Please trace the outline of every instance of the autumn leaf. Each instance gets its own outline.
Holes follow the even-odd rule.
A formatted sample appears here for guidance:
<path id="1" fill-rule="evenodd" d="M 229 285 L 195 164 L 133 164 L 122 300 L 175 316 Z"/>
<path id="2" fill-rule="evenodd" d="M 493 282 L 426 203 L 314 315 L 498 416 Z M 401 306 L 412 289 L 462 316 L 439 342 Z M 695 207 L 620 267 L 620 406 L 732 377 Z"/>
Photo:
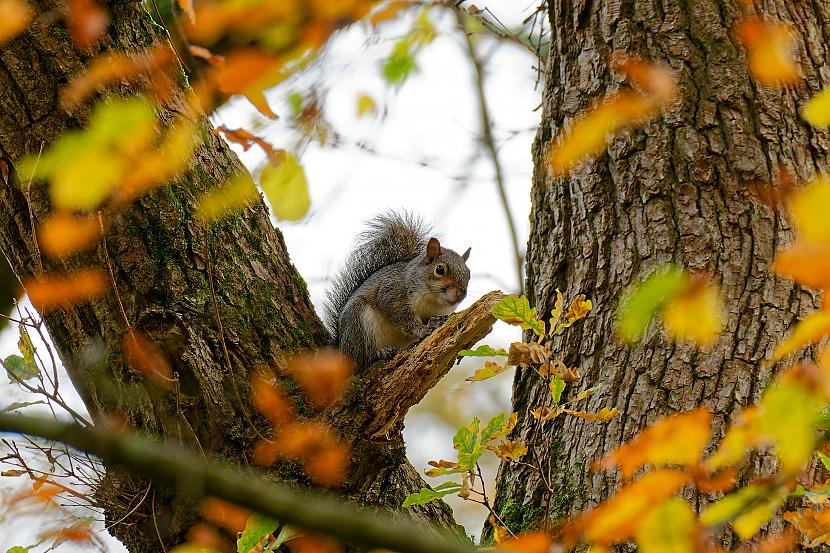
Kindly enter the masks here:
<path id="1" fill-rule="evenodd" d="M 570 326 L 575 322 L 584 318 L 585 318 L 592 309 L 592 304 L 591 300 L 586 299 L 584 295 L 581 294 L 574 299 L 569 306 L 566 316 L 566 325 Z"/>
<path id="2" fill-rule="evenodd" d="M 804 105 L 800 111 L 801 118 L 813 126 L 819 128 L 824 128 L 830 125 L 830 87 L 827 87 L 818 94 L 814 96 Z"/>
<path id="3" fill-rule="evenodd" d="M 561 408 L 561 411 L 576 417 L 595 422 L 608 422 L 619 414 L 618 408 L 614 407 L 609 410 L 606 406 L 596 413 L 592 413 Z"/>
<path id="4" fill-rule="evenodd" d="M 670 465 L 693 465 L 697 463 L 711 435 L 711 426 L 712 414 L 707 410 L 702 408 L 690 412 L 671 416 L 662 419 L 651 427 L 642 431 L 632 440 L 614 450 L 596 465 L 601 468 L 610 468 L 618 465 L 624 479 L 630 478 L 638 468 L 646 464 L 655 466 Z"/>
<path id="5" fill-rule="evenodd" d="M 482 381 L 493 377 L 505 371 L 509 367 L 490 361 L 486 361 L 484 368 L 477 369 L 472 376 L 466 378 L 466 381 L 472 382 L 477 381 Z"/>
<path id="6" fill-rule="evenodd" d="M 288 372 L 293 375 L 308 399 L 313 409 L 321 411 L 334 404 L 343 397 L 354 371 L 354 366 L 350 358 L 335 350 L 327 349 L 318 352 L 298 355 L 289 359 L 287 367 Z"/>
<path id="7" fill-rule="evenodd" d="M 23 0 L 0 0 L 0 45 L 15 37 L 23 31 L 32 19 L 32 12 L 27 3 Z"/>
<path id="8" fill-rule="evenodd" d="M 253 404 L 258 411 L 264 416 L 269 419 L 273 427 L 278 428 L 290 422 L 294 419 L 294 415 L 291 401 L 285 393 L 277 389 L 272 385 L 263 377 L 259 375 L 255 375 L 252 379 L 252 392 L 251 396 Z"/>
<path id="9" fill-rule="evenodd" d="M 138 371 L 155 383 L 167 387 L 173 382 L 172 368 L 167 357 L 157 346 L 139 331 L 131 329 L 125 333 L 122 342 L 126 360 L 129 366 Z"/>
<path id="10" fill-rule="evenodd" d="M 208 223 L 241 210 L 257 201 L 259 192 L 247 172 L 243 172 L 232 177 L 223 187 L 208 192 L 199 199 L 197 209 L 197 215 L 204 223 Z"/>
<path id="11" fill-rule="evenodd" d="M 795 190 L 790 194 L 788 210 L 800 239 L 810 243 L 830 244 L 830 225 L 827 220 L 826 215 L 830 207 L 830 177 L 820 176 L 809 182 L 807 186 Z"/>
<path id="12" fill-rule="evenodd" d="M 72 38 L 77 47 L 83 50 L 89 49 L 96 44 L 106 29 L 110 15 L 93 0 L 70 0 L 68 4 L 69 9 L 67 17 L 67 21 Z"/>
<path id="13" fill-rule="evenodd" d="M 641 339 L 653 317 L 662 307 L 675 298 L 688 286 L 690 280 L 688 274 L 682 270 L 669 265 L 657 270 L 626 289 L 617 311 L 617 332 L 624 340 L 631 342 Z"/>
<path id="14" fill-rule="evenodd" d="M 797 82 L 800 78 L 799 71 L 794 59 L 794 53 L 796 45 L 794 32 L 791 26 L 782 23 L 765 21 L 757 17 L 746 17 L 739 21 L 735 28 L 736 38 L 746 47 L 750 73 L 759 84 L 766 85 L 780 86 Z"/>
<path id="15" fill-rule="evenodd" d="M 377 113 L 377 106 L 375 100 L 368 94 L 363 93 L 358 96 L 356 104 L 356 113 L 357 117 L 363 117 L 367 115 L 372 115 Z"/>
<path id="16" fill-rule="evenodd" d="M 555 292 L 556 292 L 556 299 L 554 303 L 554 307 L 551 311 L 551 317 L 549 320 L 549 328 L 551 333 L 555 334 L 557 328 L 557 324 L 561 318 L 563 312 L 564 300 L 562 292 L 557 288 Z"/>
<path id="17" fill-rule="evenodd" d="M 783 516 L 785 520 L 796 526 L 801 533 L 805 535 L 810 542 L 810 548 L 822 544 L 830 544 L 830 510 L 826 509 L 819 511 L 809 508 L 797 511 L 791 512 L 785 512 Z"/>
<path id="18" fill-rule="evenodd" d="M 551 353 L 550 344 L 542 345 L 536 342 L 524 343 L 526 342 L 515 342 L 510 345 L 507 364 L 518 366 L 539 366 L 546 365 L 549 361 Z"/>
<path id="19" fill-rule="evenodd" d="M 467 472 L 467 469 L 456 462 L 455 462 L 442 459 L 438 461 L 428 461 L 428 464 L 434 468 L 425 470 L 425 475 L 432 477 L 440 476 L 448 474 L 463 472 Z"/>
<path id="20" fill-rule="evenodd" d="M 696 514 L 688 503 L 680 498 L 672 498 L 648 512 L 638 524 L 636 530 L 636 539 L 639 549 L 643 553 L 694 553 L 696 549 L 697 525 Z"/>
<path id="21" fill-rule="evenodd" d="M 294 156 L 287 154 L 278 165 L 268 164 L 260 175 L 259 180 L 274 215 L 278 220 L 297 221 L 304 217 L 310 206 L 310 199 L 305 172 Z"/>
<path id="22" fill-rule="evenodd" d="M 49 256 L 59 258 L 80 251 L 88 249 L 96 243 L 101 233 L 99 222 L 95 218 L 87 216 L 77 216 L 67 212 L 56 212 L 51 215 L 42 223 L 38 226 L 37 237 L 42 250 Z"/>
<path id="23" fill-rule="evenodd" d="M 741 539 L 748 539 L 757 533 L 763 525 L 767 523 L 788 495 L 786 490 L 776 489 L 769 486 L 751 483 L 709 505 L 700 516 L 701 523 L 707 526 L 716 526 L 731 520 L 733 529 Z"/>
<path id="24" fill-rule="evenodd" d="M 551 535 L 543 532 L 533 532 L 519 535 L 515 537 L 507 537 L 500 542 L 498 551 L 505 553 L 548 553 L 553 543 L 553 539 Z"/>
<path id="25" fill-rule="evenodd" d="M 718 470 L 729 465 L 733 465 L 742 459 L 747 450 L 755 442 L 755 431 L 759 410 L 757 406 L 753 406 L 744 409 L 729 426 L 715 453 L 707 459 L 706 466 L 711 470 Z"/>
<path id="26" fill-rule="evenodd" d="M 504 440 L 496 446 L 489 447 L 500 459 L 507 461 L 514 461 L 525 455 L 528 451 L 526 444 L 522 441 L 518 441 Z"/>
<path id="27" fill-rule="evenodd" d="M 622 542 L 633 537 L 639 524 L 648 513 L 670 497 L 688 481 L 689 477 L 683 472 L 672 470 L 659 470 L 646 474 L 638 480 L 624 487 L 612 497 L 585 514 L 576 522 L 573 529 L 583 534 L 585 541 L 603 546 Z"/>
<path id="28" fill-rule="evenodd" d="M 224 528 L 234 533 L 243 531 L 252 513 L 246 509 L 240 507 L 229 502 L 212 497 L 208 497 L 201 502 L 200 510 L 205 519 L 220 527 Z"/>
<path id="29" fill-rule="evenodd" d="M 794 244 L 785 250 L 778 252 L 772 267 L 776 273 L 790 278 L 807 286 L 818 288 L 830 288 L 830 244 L 821 244 L 811 243 L 801 240 L 796 240 Z"/>
<path id="30" fill-rule="evenodd" d="M 57 309 L 70 309 L 76 304 L 103 295 L 108 289 L 107 280 L 102 270 L 89 268 L 67 276 L 48 276 L 41 278 L 34 278 L 24 281 L 24 286 L 34 307 L 42 313 Z"/>
<path id="31" fill-rule="evenodd" d="M 492 316 L 509 324 L 519 326 L 524 330 L 532 330 L 537 336 L 541 336 L 545 334 L 545 323 L 537 318 L 535 308 L 531 308 L 526 296 L 518 297 L 514 295 L 507 295 L 500 300 L 492 309 Z"/>
<path id="32" fill-rule="evenodd" d="M 721 302 L 719 289 L 712 285 L 692 285 L 686 293 L 682 293 L 664 307 L 661 313 L 665 327 L 669 334 L 678 339 L 689 340 L 699 346 L 709 346 L 716 340 L 723 330 L 723 310 Z"/>
<path id="33" fill-rule="evenodd" d="M 246 152 L 254 145 L 259 146 L 267 156 L 270 163 L 276 165 L 280 163 L 286 155 L 284 150 L 274 148 L 269 142 L 261 138 L 242 128 L 234 129 L 230 129 L 223 125 L 214 128 L 214 134 L 223 134 L 227 140 L 241 145 Z"/>
<path id="34" fill-rule="evenodd" d="M 775 445 L 775 450 L 780 462 L 780 471 L 785 474 L 794 475 L 800 472 L 811 456 L 815 445 L 815 426 L 818 415 L 819 402 L 816 394 L 798 380 L 780 377 L 762 396 L 756 421 L 757 441 L 762 443 L 771 440 Z"/>

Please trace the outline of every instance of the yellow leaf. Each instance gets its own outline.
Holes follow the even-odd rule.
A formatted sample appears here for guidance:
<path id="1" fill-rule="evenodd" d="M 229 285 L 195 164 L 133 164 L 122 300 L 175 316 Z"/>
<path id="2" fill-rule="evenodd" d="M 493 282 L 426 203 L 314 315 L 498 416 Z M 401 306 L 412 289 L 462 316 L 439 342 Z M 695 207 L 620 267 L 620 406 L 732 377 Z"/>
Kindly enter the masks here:
<path id="1" fill-rule="evenodd" d="M 356 111 L 358 117 L 362 117 L 368 114 L 373 114 L 377 113 L 377 106 L 375 100 L 369 95 L 364 93 L 359 95 L 357 101 L 357 106 Z"/>
<path id="2" fill-rule="evenodd" d="M 818 94 L 812 97 L 803 107 L 800 112 L 801 117 L 812 126 L 820 128 L 830 126 L 830 87 L 827 87 Z"/>
<path id="3" fill-rule="evenodd" d="M 636 532 L 636 540 L 642 553 L 691 553 L 695 552 L 696 524 L 696 515 L 690 506 L 683 500 L 679 498 L 674 498 L 665 502 L 647 514 L 638 524 Z"/>
<path id="4" fill-rule="evenodd" d="M 554 307 L 551 312 L 551 317 L 549 320 L 549 327 L 551 332 L 553 332 L 562 315 L 563 311 L 564 302 L 563 295 L 557 287 L 556 292 L 556 298 L 555 302 Z"/>
<path id="5" fill-rule="evenodd" d="M 559 411 L 564 412 L 576 417 L 595 422 L 606 422 L 614 418 L 618 414 L 618 410 L 616 407 L 609 409 L 605 407 L 596 413 L 590 413 L 561 408 Z"/>
<path id="6" fill-rule="evenodd" d="M 276 218 L 280 220 L 297 221 L 304 217 L 310 206 L 310 199 L 306 177 L 303 169 L 294 156 L 288 154 L 279 165 L 268 164 L 260 175 L 260 183 Z"/>
<path id="7" fill-rule="evenodd" d="M 782 23 L 764 21 L 756 17 L 745 17 L 736 26 L 736 35 L 747 51 L 750 72 L 758 83 L 768 85 L 781 85 L 795 83 L 799 78 L 799 73 L 793 57 L 795 46 L 795 35 L 791 27 Z"/>
<path id="8" fill-rule="evenodd" d="M 759 404 L 757 427 L 760 440 L 771 439 L 775 444 L 775 449 L 781 465 L 781 472 L 794 476 L 799 472 L 811 457 L 816 442 L 815 425 L 818 415 L 819 402 L 816 396 L 805 384 L 794 379 L 781 377 L 764 395 Z"/>
<path id="9" fill-rule="evenodd" d="M 784 513 L 784 519 L 797 527 L 806 537 L 811 542 L 810 547 L 821 544 L 830 544 L 830 510 L 816 511 L 812 509 L 805 509 L 798 512 L 788 512 Z"/>
<path id="10" fill-rule="evenodd" d="M 755 433 L 755 426 L 758 413 L 758 408 L 754 406 L 743 410 L 737 419 L 728 428 L 717 450 L 706 462 L 707 467 L 713 471 L 732 465 L 741 460 L 753 442 Z"/>
<path id="11" fill-rule="evenodd" d="M 477 369 L 472 376 L 466 378 L 466 381 L 482 381 L 493 377 L 505 371 L 508 367 L 491 361 L 486 361 L 484 368 Z"/>
<path id="12" fill-rule="evenodd" d="M 806 187 L 794 190 L 790 195 L 788 210 L 800 239 L 810 242 L 830 244 L 830 221 L 827 217 L 827 213 L 830 212 L 830 177 L 819 177 L 809 183 Z"/>
<path id="13" fill-rule="evenodd" d="M 710 439 L 712 414 L 702 408 L 690 412 L 663 418 L 653 426 L 639 433 L 634 439 L 614 450 L 597 464 L 601 467 L 607 468 L 619 465 L 623 478 L 630 478 L 637 469 L 646 464 L 657 466 L 673 464 L 680 465 L 692 465 L 697 464 L 704 448 Z"/>
<path id="14" fill-rule="evenodd" d="M 240 173 L 230 179 L 225 186 L 207 193 L 199 200 L 197 210 L 198 216 L 203 222 L 208 223 L 223 216 L 240 210 L 256 201 L 258 194 L 255 186 L 248 173 Z"/>
<path id="15" fill-rule="evenodd" d="M 112 155 L 105 150 L 99 149 L 89 149 L 79 153 L 72 161 L 52 174 L 50 191 L 52 200 L 57 208 L 67 210 L 90 210 L 96 208 L 109 197 L 115 187 L 124 176 L 128 167 L 123 158 Z"/>
<path id="16" fill-rule="evenodd" d="M 742 539 L 748 539 L 757 533 L 761 526 L 766 524 L 787 496 L 786 490 L 773 488 L 769 486 L 752 483 L 711 504 L 704 510 L 700 517 L 701 523 L 707 526 L 716 526 L 731 520 L 734 531 Z"/>
<path id="17" fill-rule="evenodd" d="M 587 316 L 592 309 L 592 302 L 583 295 L 579 295 L 573 300 L 568 309 L 566 316 L 566 320 L 569 325 Z"/>
<path id="18" fill-rule="evenodd" d="M 4 43 L 21 33 L 31 21 L 32 13 L 27 3 L 22 0 L 0 0 L 0 44 Z"/>
<path id="19" fill-rule="evenodd" d="M 681 294 L 666 306 L 662 312 L 664 324 L 668 332 L 676 338 L 689 340 L 700 346 L 709 345 L 719 336 L 723 329 L 722 309 L 719 290 L 714 286 L 693 286 L 688 293 Z"/>
<path id="20" fill-rule="evenodd" d="M 633 536 L 640 521 L 653 509 L 666 499 L 672 496 L 676 490 L 685 485 L 689 478 L 687 474 L 673 470 L 659 470 L 646 474 L 636 482 L 622 488 L 617 494 L 587 513 L 577 521 L 576 528 L 582 532 L 586 541 L 602 546 L 625 541 Z"/>
<path id="21" fill-rule="evenodd" d="M 490 447 L 491 450 L 495 452 L 497 456 L 503 460 L 509 461 L 513 461 L 525 455 L 528 450 L 526 444 L 522 441 L 505 440 L 494 447 Z"/>
<path id="22" fill-rule="evenodd" d="M 830 333 L 830 311 L 817 311 L 809 315 L 804 319 L 796 324 L 794 329 L 790 335 L 785 341 L 778 345 L 773 354 L 772 360 L 777 361 L 794 352 L 803 346 L 816 341 L 829 333 Z"/>

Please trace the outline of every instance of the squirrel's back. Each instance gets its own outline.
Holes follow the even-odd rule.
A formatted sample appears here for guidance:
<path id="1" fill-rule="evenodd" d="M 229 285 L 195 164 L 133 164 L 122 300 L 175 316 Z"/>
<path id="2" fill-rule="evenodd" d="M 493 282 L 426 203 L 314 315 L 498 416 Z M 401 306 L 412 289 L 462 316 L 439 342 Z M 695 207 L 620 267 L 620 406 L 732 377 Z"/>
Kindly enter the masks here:
<path id="1" fill-rule="evenodd" d="M 366 228 L 358 237 L 356 245 L 343 266 L 335 277 L 329 289 L 325 311 L 325 321 L 333 337 L 337 341 L 338 315 L 350 297 L 373 273 L 390 264 L 413 259 L 424 249 L 431 228 L 422 219 L 411 213 L 388 211 L 372 218 L 366 224 Z"/>

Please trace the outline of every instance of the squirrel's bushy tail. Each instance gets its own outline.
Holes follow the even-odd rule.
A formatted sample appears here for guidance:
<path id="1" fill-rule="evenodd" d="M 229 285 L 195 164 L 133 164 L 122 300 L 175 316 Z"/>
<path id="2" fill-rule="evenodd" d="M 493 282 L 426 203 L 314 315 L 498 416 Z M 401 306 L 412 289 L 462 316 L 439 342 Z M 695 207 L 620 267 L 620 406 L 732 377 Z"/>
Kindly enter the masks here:
<path id="1" fill-rule="evenodd" d="M 337 339 L 337 323 L 338 315 L 349 298 L 373 273 L 385 266 L 402 261 L 408 261 L 420 254 L 426 243 L 431 229 L 420 217 L 405 211 L 388 211 L 372 218 L 366 224 L 366 228 L 358 237 L 357 242 L 344 265 L 333 279 L 328 292 L 324 316 L 325 321 L 336 343 Z"/>

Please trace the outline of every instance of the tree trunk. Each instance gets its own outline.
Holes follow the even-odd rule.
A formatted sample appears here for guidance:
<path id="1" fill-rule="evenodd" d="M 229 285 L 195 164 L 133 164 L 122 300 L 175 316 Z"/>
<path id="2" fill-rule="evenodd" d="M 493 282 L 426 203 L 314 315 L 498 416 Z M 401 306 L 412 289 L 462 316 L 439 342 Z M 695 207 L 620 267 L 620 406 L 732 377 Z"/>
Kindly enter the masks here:
<path id="1" fill-rule="evenodd" d="M 0 205 L 6 215 L 0 223 L 0 247 L 20 279 L 46 274 L 66 274 L 83 267 L 97 267 L 114 274 L 114 292 L 106 298 L 46 314 L 45 322 L 60 357 L 97 425 L 116 415 L 133 428 L 247 466 L 251 449 L 268 427 L 251 407 L 249 374 L 256 369 L 284 367 L 288 352 L 324 345 L 329 339 L 309 300 L 306 285 L 289 260 L 281 233 L 272 226 L 265 205 L 261 202 L 206 229 L 195 216 L 195 200 L 244 168 L 225 143 L 213 134 L 206 119 L 200 123 L 203 142 L 186 171 L 174 181 L 140 198 L 127 211 L 104 213 L 111 223 L 96 252 L 56 261 L 42 255 L 33 237 L 33 226 L 52 210 L 46 188 L 38 184 L 25 189 L 13 180 L 14 167 L 23 157 L 47 149 L 64 132 L 83 126 L 87 110 L 69 115 L 60 108 L 57 93 L 91 59 L 75 50 L 59 14 L 66 4 L 44 0 L 32 4 L 39 17 L 24 34 L 0 47 L 0 151 L 4 163 Z M 198 517 L 197 507 L 171 489 L 148 489 L 147 483 L 110 467 L 96 494 L 114 534 L 133 552 L 158 553 L 184 541 L 185 532 Z M 398 507 L 402 498 L 425 484 L 406 460 L 400 437 L 375 446 L 374 454 L 354 455 L 353 473 L 383 476 L 373 487 L 362 481 L 353 485 L 362 493 L 342 492 L 362 502 Z M 110 2 L 111 21 L 101 50 L 137 51 L 163 36 L 138 1 Z M 163 350 L 172 363 L 176 382 L 170 391 L 151 386 L 126 364 L 120 340 L 129 328 L 141 331 Z M 415 511 L 415 515 L 445 527 L 454 526 L 445 506 L 435 504 Z M 275 470 L 275 476 L 292 479 L 291 471 Z"/>
<path id="2" fill-rule="evenodd" d="M 525 466 L 503 465 L 499 477 L 497 509 L 514 532 L 573 513 L 600 502 L 618 483 L 613 473 L 593 473 L 590 463 L 664 416 L 706 405 L 715 415 L 717 437 L 738 409 L 757 400 L 777 368 L 762 363 L 794 322 L 819 305 L 817 295 L 773 274 L 769 266 L 776 252 L 792 239 L 787 221 L 752 198 L 748 185 L 753 181 L 775 182 L 781 165 L 802 181 L 827 169 L 828 134 L 810 129 L 797 115 L 798 106 L 830 82 L 826 45 L 830 43 L 830 5 L 819 2 L 762 1 L 762 15 L 793 24 L 799 33 L 798 53 L 804 82 L 787 89 L 758 87 L 749 75 L 745 56 L 730 32 L 741 13 L 737 1 L 631 0 L 595 2 L 548 2 L 552 34 L 542 121 L 533 149 L 535 168 L 527 268 L 530 300 L 542 314 L 552 310 L 557 287 L 569 298 L 581 292 L 594 301 L 594 313 L 556 340 L 553 352 L 584 375 L 568 394 L 599 384 L 603 389 L 589 399 L 588 410 L 617 406 L 621 415 L 606 424 L 561 416 L 537 429 L 530 412 L 549 392 L 530 371 L 517 370 L 512 397 L 521 424 L 516 433 L 530 442 L 550 445 L 556 494 L 547 494 L 537 475 Z M 554 178 L 546 166 L 546 151 L 567 123 L 604 94 L 617 89 L 621 78 L 608 69 L 609 54 L 616 50 L 666 64 L 678 75 L 681 99 L 661 116 L 637 130 L 625 131 L 611 141 L 607 152 L 579 166 L 566 178 Z M 656 324 L 640 344 L 628 348 L 613 337 L 615 312 L 622 290 L 642 273 L 668 261 L 708 274 L 721 285 L 725 308 L 725 332 L 709 351 L 670 341 Z M 753 458 L 741 478 L 762 472 L 773 460 L 758 456 Z"/>

